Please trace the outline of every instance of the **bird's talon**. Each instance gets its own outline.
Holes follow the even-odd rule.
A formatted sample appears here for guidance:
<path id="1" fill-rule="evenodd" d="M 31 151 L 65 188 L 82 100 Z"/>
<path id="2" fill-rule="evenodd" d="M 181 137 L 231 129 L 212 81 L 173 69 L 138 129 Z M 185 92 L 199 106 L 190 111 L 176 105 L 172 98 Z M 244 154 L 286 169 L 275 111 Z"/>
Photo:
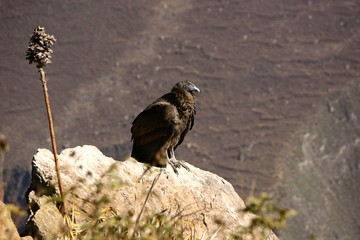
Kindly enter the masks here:
<path id="1" fill-rule="evenodd" d="M 178 166 L 177 165 L 175 162 L 171 161 L 169 161 L 169 163 L 173 169 L 176 174 L 178 175 L 178 172 L 176 168 L 180 167 Z"/>
<path id="2" fill-rule="evenodd" d="M 183 167 L 184 168 L 188 171 L 190 171 L 190 169 L 186 164 L 184 161 L 182 161 L 171 159 L 173 160 L 169 160 L 169 164 L 171 165 L 174 170 L 175 173 L 178 174 L 177 168 Z"/>
<path id="3" fill-rule="evenodd" d="M 180 165 L 188 171 L 190 171 L 190 169 L 186 164 L 186 163 L 181 161 L 180 164 Z"/>

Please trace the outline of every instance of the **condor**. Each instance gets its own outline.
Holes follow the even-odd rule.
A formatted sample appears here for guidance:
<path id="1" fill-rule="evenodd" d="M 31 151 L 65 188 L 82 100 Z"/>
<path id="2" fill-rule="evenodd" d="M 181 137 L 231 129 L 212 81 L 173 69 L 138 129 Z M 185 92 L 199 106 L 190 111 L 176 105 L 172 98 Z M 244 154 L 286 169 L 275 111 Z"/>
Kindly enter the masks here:
<path id="1" fill-rule="evenodd" d="M 170 92 L 157 99 L 140 113 L 133 122 L 131 130 L 133 145 L 131 156 L 140 162 L 148 163 L 148 164 L 160 167 L 166 167 L 168 162 L 177 174 L 177 168 L 181 166 L 187 169 L 189 168 L 183 163 L 175 158 L 175 150 L 183 141 L 186 135 L 192 128 L 194 124 L 194 119 L 196 112 L 196 105 L 195 92 L 200 92 L 199 88 L 189 81 L 181 81 L 176 83 Z"/>

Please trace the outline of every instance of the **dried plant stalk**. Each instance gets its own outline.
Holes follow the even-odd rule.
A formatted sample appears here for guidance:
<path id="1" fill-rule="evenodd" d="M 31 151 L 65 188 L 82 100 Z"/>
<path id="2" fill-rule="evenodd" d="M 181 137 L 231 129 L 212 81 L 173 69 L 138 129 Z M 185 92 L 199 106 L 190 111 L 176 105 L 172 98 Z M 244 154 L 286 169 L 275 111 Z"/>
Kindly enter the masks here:
<path id="1" fill-rule="evenodd" d="M 61 182 L 61 177 L 59 167 L 59 163 L 56 145 L 55 133 L 54 128 L 51 110 L 48 92 L 46 79 L 45 66 L 51 63 L 51 56 L 54 51 L 50 48 L 56 40 L 53 36 L 45 33 L 45 28 L 39 26 L 35 28 L 33 33 L 30 37 L 28 49 L 26 53 L 26 59 L 29 60 L 29 64 L 36 63 L 40 73 L 40 79 L 42 83 L 43 90 L 44 96 L 48 119 L 51 141 L 55 164 L 55 168 L 58 180 L 59 189 L 61 200 L 61 209 L 62 213 L 66 213 L 65 203 L 65 199 Z"/>

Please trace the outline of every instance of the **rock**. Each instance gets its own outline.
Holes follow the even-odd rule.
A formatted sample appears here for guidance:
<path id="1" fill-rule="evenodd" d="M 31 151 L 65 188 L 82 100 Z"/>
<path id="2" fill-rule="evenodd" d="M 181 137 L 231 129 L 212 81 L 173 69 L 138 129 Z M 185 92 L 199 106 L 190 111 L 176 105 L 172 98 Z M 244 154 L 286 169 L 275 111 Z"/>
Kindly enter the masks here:
<path id="1" fill-rule="evenodd" d="M 9 145 L 6 136 L 0 133 L 0 201 L 4 201 L 4 184 L 3 171 L 4 167 L 5 151 L 6 153 L 9 149 Z"/>
<path id="2" fill-rule="evenodd" d="M 186 236 L 193 236 L 200 239 L 203 234 L 208 237 L 216 235 L 218 239 L 223 239 L 231 233 L 248 224 L 254 215 L 248 214 L 241 214 L 237 211 L 245 206 L 243 200 L 239 197 L 230 183 L 216 175 L 187 164 L 191 171 L 180 167 L 178 176 L 169 165 L 166 169 L 154 167 L 149 168 L 146 164 L 140 163 L 131 158 L 121 162 L 105 156 L 95 146 L 84 146 L 63 150 L 59 156 L 63 189 L 66 193 L 66 202 L 67 209 L 74 209 L 73 213 L 83 213 L 76 215 L 76 224 L 80 223 L 94 211 L 94 202 L 100 203 L 101 196 L 107 196 L 110 201 L 103 205 L 103 209 L 111 209 L 122 216 L 126 215 L 138 216 L 144 203 L 154 179 L 159 176 L 146 203 L 144 212 L 141 216 L 146 216 L 151 213 L 158 213 L 166 211 L 171 217 L 180 213 Z M 64 227 L 61 215 L 52 200 L 58 193 L 57 180 L 52 153 L 45 149 L 39 149 L 33 158 L 32 167 L 32 181 L 28 193 L 29 210 L 30 216 L 27 225 L 28 233 L 41 239 L 52 239 Z M 277 237 L 271 232 L 267 239 L 277 239 Z"/>
<path id="3" fill-rule="evenodd" d="M 31 214 L 30 216 L 31 218 L 27 223 L 25 233 L 26 235 L 30 235 L 38 237 L 41 239 L 56 239 L 58 235 L 64 228 L 63 218 L 61 214 L 56 206 L 53 202 L 51 197 L 45 195 L 41 196 L 34 196 L 35 192 L 31 191 L 27 197 L 33 201 L 30 202 L 31 206 L 30 210 Z M 34 215 L 34 209 L 37 212 Z"/>
<path id="4" fill-rule="evenodd" d="M 15 226 L 14 222 L 12 221 L 10 212 L 7 209 L 5 204 L 1 201 L 0 202 L 0 240 L 2 240 L 15 239 L 13 240 L 21 239 Z"/>
<path id="5" fill-rule="evenodd" d="M 0 240 L 7 240 L 11 239 L 12 240 L 30 240 L 34 239 L 30 236 L 26 236 L 22 237 L 21 238 L 14 223 L 11 217 L 11 214 L 6 205 L 1 201 L 0 202 Z"/>

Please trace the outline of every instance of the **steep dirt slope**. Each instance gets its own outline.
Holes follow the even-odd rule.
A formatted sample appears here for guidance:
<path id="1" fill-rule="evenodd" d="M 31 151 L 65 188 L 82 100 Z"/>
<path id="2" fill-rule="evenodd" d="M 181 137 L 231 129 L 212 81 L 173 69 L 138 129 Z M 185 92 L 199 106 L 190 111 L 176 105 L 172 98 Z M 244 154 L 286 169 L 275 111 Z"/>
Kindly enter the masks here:
<path id="1" fill-rule="evenodd" d="M 189 79 L 202 89 L 202 93 L 198 97 L 198 112 L 194 128 L 178 151 L 177 156 L 201 168 L 217 173 L 230 181 L 241 195 L 246 195 L 255 188 L 256 192 L 271 191 L 276 182 L 282 179 L 286 156 L 282 153 L 292 144 L 289 139 L 304 123 L 311 122 L 323 99 L 330 95 L 340 92 L 353 81 L 357 81 L 359 76 L 359 4 L 355 1 L 322 0 L 318 1 L 261 0 L 247 1 L 174 1 L 107 1 L 103 3 L 95 1 L 40 1 L 29 3 L 15 0 L 0 3 L 0 37 L 1 43 L 0 74 L 0 132 L 6 134 L 11 144 L 11 151 L 6 155 L 7 201 L 21 201 L 28 177 L 31 157 L 40 146 L 50 148 L 46 117 L 38 75 L 34 67 L 27 65 L 24 59 L 28 36 L 36 25 L 42 25 L 57 38 L 53 63 L 47 70 L 50 92 L 59 147 L 92 144 L 104 149 L 111 155 L 120 159 L 129 154 L 131 146 L 129 130 L 133 119 L 148 103 L 168 90 L 178 80 Z"/>
<path id="2" fill-rule="evenodd" d="M 311 123 L 305 123 L 301 129 L 294 133 L 287 150 L 282 153 L 287 156 L 283 182 L 278 185 L 276 195 L 282 204 L 297 209 L 300 214 L 289 224 L 283 239 L 303 239 L 307 235 L 315 234 L 321 239 L 356 239 L 360 235 L 359 222 L 360 206 L 359 202 L 360 194 L 360 165 L 359 161 L 360 153 L 360 83 L 358 81 L 341 93 L 333 95 L 324 101 L 323 106 L 319 107 Z"/>

